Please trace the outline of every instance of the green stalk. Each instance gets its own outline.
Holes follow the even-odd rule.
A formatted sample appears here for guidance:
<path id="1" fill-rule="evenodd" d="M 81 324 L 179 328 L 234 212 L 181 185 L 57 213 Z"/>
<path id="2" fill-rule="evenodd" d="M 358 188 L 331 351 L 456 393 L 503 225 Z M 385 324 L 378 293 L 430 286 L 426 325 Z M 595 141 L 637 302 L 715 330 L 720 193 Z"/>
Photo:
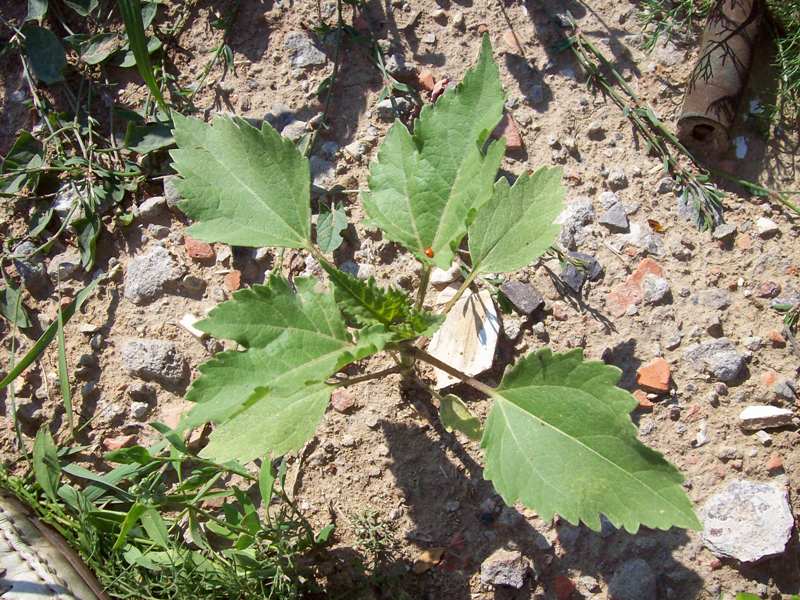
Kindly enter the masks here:
<path id="1" fill-rule="evenodd" d="M 122 15 L 129 44 L 135 58 L 138 71 L 155 99 L 164 113 L 169 115 L 170 111 L 157 84 L 147 48 L 147 44 L 141 14 L 140 0 L 117 0 Z"/>
<path id="2" fill-rule="evenodd" d="M 456 293 L 445 305 L 441 313 L 446 315 L 469 287 L 477 276 L 478 272 L 476 268 L 473 268 Z"/>
<path id="3" fill-rule="evenodd" d="M 63 311 L 59 307 L 57 323 L 58 355 L 58 367 L 60 388 L 62 399 L 65 409 L 70 434 L 74 439 L 74 424 L 73 407 L 70 388 L 66 357 L 64 330 L 64 326 Z"/>

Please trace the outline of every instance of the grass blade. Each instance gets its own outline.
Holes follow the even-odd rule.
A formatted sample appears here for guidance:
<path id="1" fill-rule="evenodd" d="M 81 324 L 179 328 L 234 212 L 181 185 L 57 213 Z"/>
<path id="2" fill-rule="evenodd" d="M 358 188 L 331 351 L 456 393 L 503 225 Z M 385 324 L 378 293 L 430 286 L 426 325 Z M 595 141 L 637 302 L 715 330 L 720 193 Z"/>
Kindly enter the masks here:
<path id="1" fill-rule="evenodd" d="M 64 323 L 62 310 L 59 308 L 57 322 L 58 363 L 59 380 L 62 399 L 65 409 L 70 433 L 74 438 L 74 428 L 73 409 L 66 358 L 64 331 Z"/>
<path id="2" fill-rule="evenodd" d="M 57 320 L 50 324 L 37 341 L 18 363 L 12 366 L 10 371 L 0 382 L 0 390 L 4 389 L 13 381 L 39 357 L 45 349 L 56 336 L 59 328 L 59 321 Z M 105 276 L 103 273 L 94 280 L 82 290 L 77 295 L 73 301 L 63 310 L 62 323 L 65 324 L 82 305 L 85 301 L 92 293 L 99 283 Z"/>
<path id="3" fill-rule="evenodd" d="M 168 115 L 170 111 L 164 99 L 160 89 L 155 79 L 153 68 L 149 56 L 142 17 L 141 5 L 139 0 L 119 0 L 118 4 L 122 15 L 130 48 L 134 55 L 138 70 L 148 88 L 158 103 L 163 112 Z"/>

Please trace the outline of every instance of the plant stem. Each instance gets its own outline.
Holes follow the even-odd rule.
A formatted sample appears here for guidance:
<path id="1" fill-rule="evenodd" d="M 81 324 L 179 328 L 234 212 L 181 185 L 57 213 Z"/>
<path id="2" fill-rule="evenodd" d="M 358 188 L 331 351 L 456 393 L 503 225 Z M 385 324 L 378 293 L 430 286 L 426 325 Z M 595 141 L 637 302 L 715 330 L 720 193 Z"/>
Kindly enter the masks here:
<path id="1" fill-rule="evenodd" d="M 381 378 L 393 374 L 400 373 L 406 369 L 398 365 L 380 371 L 350 378 L 340 379 L 331 384 L 333 387 L 346 387 L 367 381 Z"/>
<path id="2" fill-rule="evenodd" d="M 424 351 L 418 348 L 413 347 L 409 349 L 410 355 L 437 368 L 458 379 L 484 394 L 491 397 L 496 392 L 493 388 L 481 382 L 476 379 L 465 374 Z"/>
<path id="3" fill-rule="evenodd" d="M 477 269 L 473 268 L 456 293 L 445 305 L 441 313 L 446 315 L 469 287 L 477 276 L 478 274 Z"/>
<path id="4" fill-rule="evenodd" d="M 323 128 L 326 124 L 332 100 L 334 88 L 340 66 L 341 48 L 343 40 L 345 24 L 342 13 L 342 0 L 337 0 L 337 37 L 334 58 L 333 70 L 331 75 L 330 82 L 326 93 L 326 97 L 321 119 L 318 128 L 313 129 L 306 146 L 304 154 L 309 157 L 313 149 L 316 140 L 319 127 Z"/>
<path id="5" fill-rule="evenodd" d="M 429 284 L 432 267 L 428 263 L 423 263 L 416 303 L 415 307 L 417 311 L 422 309 Z"/>

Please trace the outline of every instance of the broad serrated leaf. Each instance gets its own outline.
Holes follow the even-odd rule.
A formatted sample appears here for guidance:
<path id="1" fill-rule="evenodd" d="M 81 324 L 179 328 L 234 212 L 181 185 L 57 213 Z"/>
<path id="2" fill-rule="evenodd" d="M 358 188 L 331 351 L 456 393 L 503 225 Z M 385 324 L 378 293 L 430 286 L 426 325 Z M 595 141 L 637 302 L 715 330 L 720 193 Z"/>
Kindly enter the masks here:
<path id="1" fill-rule="evenodd" d="M 486 451 L 485 477 L 490 480 L 509 506 L 519 501 L 537 511 L 545 521 L 557 514 L 576 525 L 581 521 L 594 530 L 599 530 L 601 512 L 614 525 L 635 533 L 641 525 L 664 530 L 672 526 L 695 528 L 701 527 L 682 486 L 683 477 L 662 455 L 640 443 L 628 413 L 637 405 L 631 394 L 615 386 L 622 374 L 618 368 L 596 361 L 584 361 L 581 349 L 559 354 L 543 349 L 520 360 L 505 376 L 494 394 L 494 403 L 486 423 L 481 445 Z"/>
<path id="2" fill-rule="evenodd" d="M 300 449 L 313 435 L 329 402 L 332 387 L 322 382 L 296 390 L 290 394 L 282 395 L 261 387 L 254 393 L 247 408 L 215 429 L 200 455 L 220 463 L 232 460 L 248 462 L 269 452 L 277 456 Z"/>
<path id="3" fill-rule="evenodd" d="M 473 269 L 483 273 L 494 273 L 515 271 L 531 263 L 548 249 L 559 234 L 560 226 L 553 223 L 563 208 L 565 191 L 561 183 L 561 169 L 542 167 L 532 175 L 522 174 L 511 187 L 504 177 L 495 183 L 492 199 L 479 210 L 468 231 L 470 253 Z"/>
<path id="4" fill-rule="evenodd" d="M 342 206 L 335 205 L 330 208 L 326 206 L 321 207 L 317 222 L 316 233 L 316 239 L 317 245 L 323 253 L 329 254 L 338 249 L 343 240 L 341 233 L 348 227 L 347 216 Z"/>
<path id="5" fill-rule="evenodd" d="M 32 24 L 28 24 L 23 27 L 22 31 L 25 37 L 25 51 L 36 79 L 40 82 L 47 85 L 63 81 L 63 70 L 66 65 L 66 59 L 64 47 L 56 35 L 49 30 Z"/>
<path id="6" fill-rule="evenodd" d="M 173 167 L 182 177 L 177 186 L 184 199 L 178 207 L 196 222 L 187 230 L 191 236 L 210 242 L 222 242 L 237 246 L 305 248 L 310 245 L 310 174 L 308 161 L 289 140 L 282 138 L 266 121 L 260 130 L 239 118 L 218 117 L 210 125 L 174 113 L 174 135 L 178 148 L 170 153 L 174 161 Z"/>
<path id="7" fill-rule="evenodd" d="M 387 237 L 402 244 L 414 253 L 419 260 L 445 268 L 450 266 L 455 249 L 462 239 L 475 211 L 488 201 L 492 193 L 492 186 L 504 152 L 503 140 L 491 143 L 484 155 L 481 148 L 501 118 L 504 99 L 498 69 L 492 58 L 492 51 L 488 36 L 484 36 L 482 47 L 476 66 L 467 72 L 461 84 L 443 94 L 435 104 L 423 106 L 412 135 L 400 121 L 394 123 L 370 168 L 369 191 L 361 196 L 364 206 L 372 222 L 383 230 Z"/>
<path id="8" fill-rule="evenodd" d="M 447 431 L 457 430 L 465 435 L 470 439 L 477 441 L 482 437 L 482 427 L 479 419 L 472 414 L 462 400 L 453 394 L 449 394 L 441 397 L 439 412 L 440 420 Z"/>
<path id="9" fill-rule="evenodd" d="M 296 292 L 286 278 L 273 273 L 265 285 L 257 285 L 235 292 L 231 300 L 220 304 L 211 311 L 206 319 L 196 324 L 197 328 L 217 338 L 234 340 L 246 348 L 263 348 L 286 331 L 310 332 L 324 341 L 330 339 L 340 342 L 348 339 L 345 327 L 333 296 L 329 293 L 320 293 L 313 291 L 317 282 L 313 279 L 300 277 L 293 280 Z"/>
<path id="10" fill-rule="evenodd" d="M 244 352 L 230 351 L 220 353 L 199 367 L 201 375 L 192 384 L 185 398 L 197 403 L 182 423 L 182 427 L 192 427 L 208 421 L 222 422 L 249 405 L 257 388 L 268 388 L 273 395 L 289 395 L 307 385 L 324 381 L 346 364 L 378 352 L 393 336 L 381 326 L 363 329 L 355 340 L 351 339 L 332 294 L 314 291 L 315 280 L 303 278 L 295 279 L 296 293 L 285 278 L 273 274 L 266 286 L 256 286 L 236 293 L 233 299 L 215 308 L 197 327 L 213 336 L 236 340 L 248 349 Z"/>
<path id="11" fill-rule="evenodd" d="M 337 269 L 325 261 L 320 264 L 327 272 L 333 285 L 334 296 L 338 305 L 347 316 L 360 326 L 381 325 L 395 334 L 395 340 L 400 340 L 432 335 L 444 319 L 444 315 L 435 315 L 426 311 L 416 311 L 410 298 L 404 293 L 392 288 L 380 288 L 373 278 L 363 280 Z"/>

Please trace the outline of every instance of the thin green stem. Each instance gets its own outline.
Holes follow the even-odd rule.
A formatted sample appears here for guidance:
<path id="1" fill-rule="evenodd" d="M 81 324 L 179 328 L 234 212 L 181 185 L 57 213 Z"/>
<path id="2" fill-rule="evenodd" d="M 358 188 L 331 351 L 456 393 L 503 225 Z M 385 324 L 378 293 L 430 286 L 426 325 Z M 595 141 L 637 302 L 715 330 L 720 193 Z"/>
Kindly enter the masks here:
<path id="1" fill-rule="evenodd" d="M 447 314 L 470 286 L 478 274 L 477 269 L 473 268 L 456 293 L 445 305 L 442 311 L 442 314 Z"/>
<path id="2" fill-rule="evenodd" d="M 495 389 L 456 369 L 424 351 L 413 346 L 409 350 L 409 354 L 415 358 L 427 363 L 435 367 L 456 378 L 484 394 L 491 397 L 495 394 Z"/>
<path id="3" fill-rule="evenodd" d="M 420 282 L 418 290 L 415 308 L 418 311 L 422 310 L 429 285 L 432 267 L 428 263 L 423 263 L 420 278 Z"/>
<path id="4" fill-rule="evenodd" d="M 350 378 L 335 379 L 329 384 L 334 387 L 348 387 L 360 383 L 385 377 L 389 375 L 400 373 L 404 371 L 405 367 L 398 365 L 380 371 Z"/>

